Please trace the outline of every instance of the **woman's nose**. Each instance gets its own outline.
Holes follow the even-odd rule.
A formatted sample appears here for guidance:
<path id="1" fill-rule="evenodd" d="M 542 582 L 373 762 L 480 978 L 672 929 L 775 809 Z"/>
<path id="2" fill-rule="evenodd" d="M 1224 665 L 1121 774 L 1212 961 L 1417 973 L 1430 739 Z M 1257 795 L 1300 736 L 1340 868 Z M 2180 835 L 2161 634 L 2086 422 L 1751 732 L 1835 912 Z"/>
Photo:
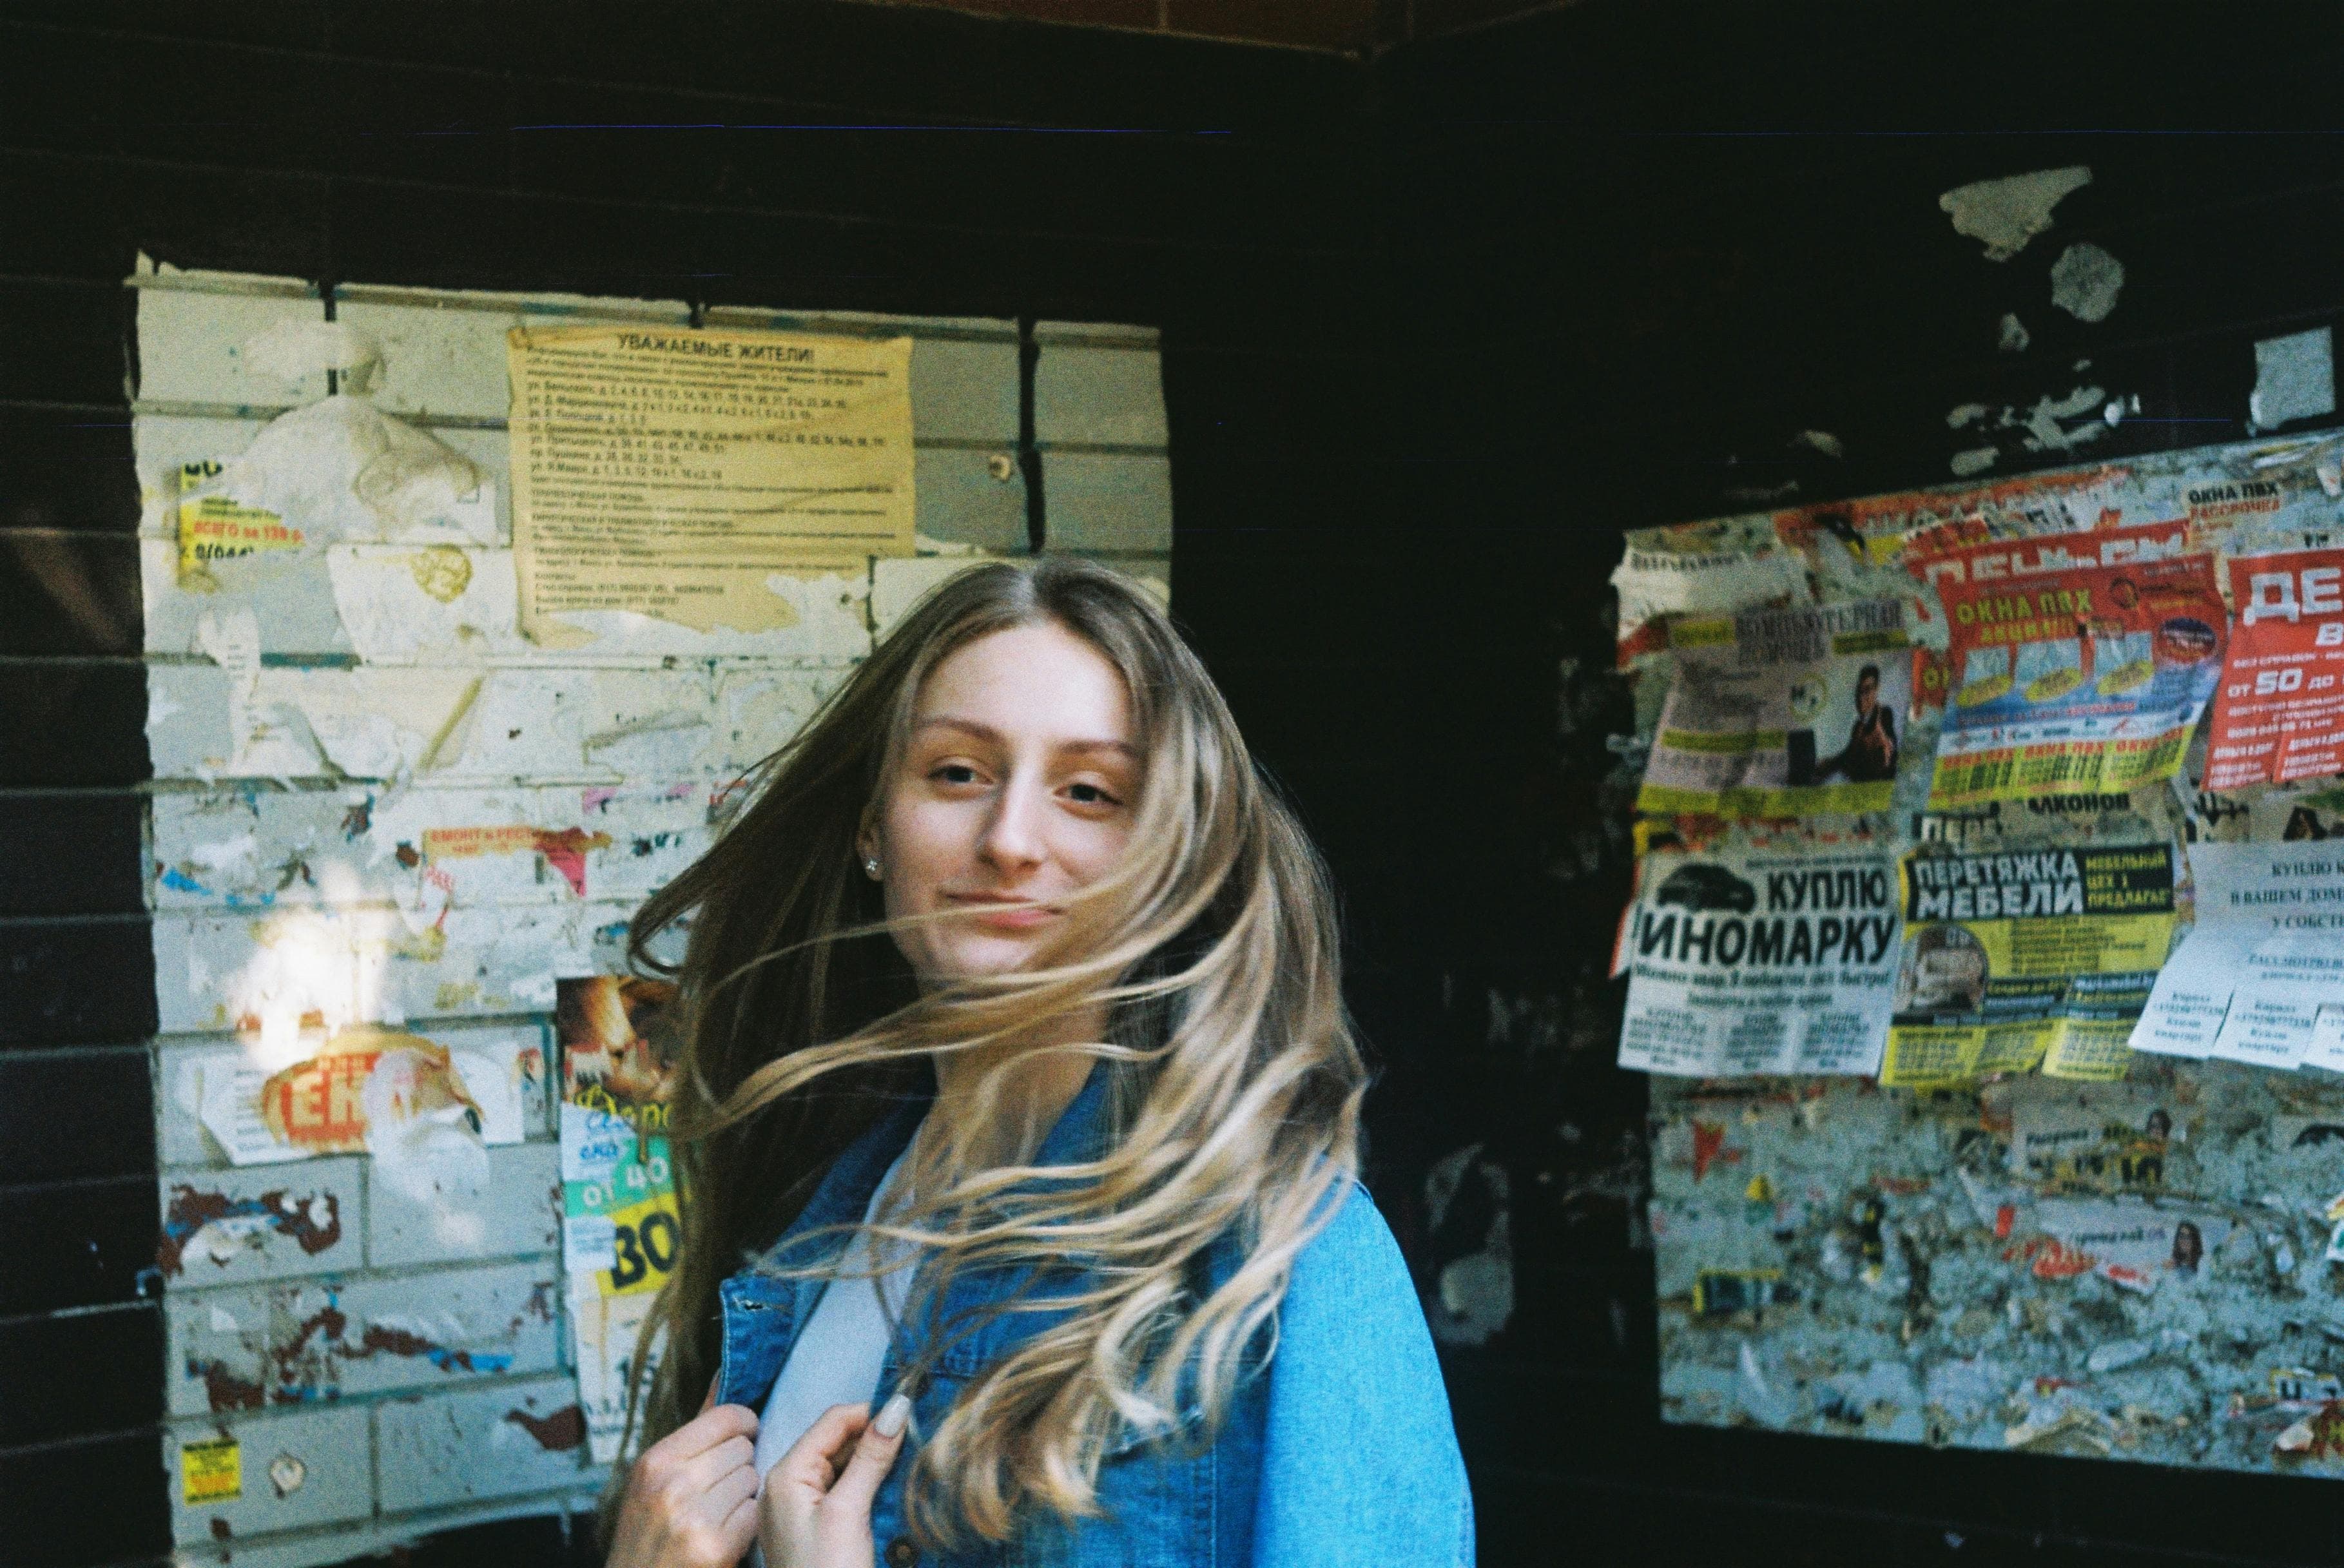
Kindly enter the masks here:
<path id="1" fill-rule="evenodd" d="M 1014 778 L 1003 788 L 977 847 L 981 857 L 1000 870 L 1015 871 L 1030 867 L 1042 859 L 1041 813 L 1045 804 L 1038 787 Z"/>

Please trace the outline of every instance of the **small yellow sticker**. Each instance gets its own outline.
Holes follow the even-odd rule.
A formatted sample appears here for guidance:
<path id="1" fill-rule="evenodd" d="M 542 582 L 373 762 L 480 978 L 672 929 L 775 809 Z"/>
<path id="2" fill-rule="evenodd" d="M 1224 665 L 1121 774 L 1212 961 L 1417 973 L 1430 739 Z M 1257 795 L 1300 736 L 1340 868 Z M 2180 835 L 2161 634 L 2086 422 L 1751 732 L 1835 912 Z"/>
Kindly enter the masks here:
<path id="1" fill-rule="evenodd" d="M 207 591 L 217 587 L 209 572 L 210 562 L 268 551 L 298 550 L 306 543 L 302 531 L 286 525 L 278 514 L 246 505 L 220 494 L 192 494 L 222 472 L 221 463 L 192 462 L 182 465 L 179 481 L 183 497 L 178 509 L 179 575 L 182 586 Z"/>
<path id="2" fill-rule="evenodd" d="M 191 1505 L 233 1501 L 241 1496 L 240 1446 L 236 1439 L 225 1437 L 181 1445 L 180 1464 L 184 1503 Z"/>

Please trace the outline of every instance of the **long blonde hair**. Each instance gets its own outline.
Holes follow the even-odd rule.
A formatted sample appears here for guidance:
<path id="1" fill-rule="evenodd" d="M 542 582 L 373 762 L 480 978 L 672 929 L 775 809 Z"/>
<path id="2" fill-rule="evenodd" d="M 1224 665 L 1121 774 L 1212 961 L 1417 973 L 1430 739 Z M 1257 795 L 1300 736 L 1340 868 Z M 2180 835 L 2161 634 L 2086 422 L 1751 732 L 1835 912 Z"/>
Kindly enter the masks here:
<path id="1" fill-rule="evenodd" d="M 1101 1456 L 1121 1439 L 1213 1433 L 1241 1380 L 1268 1345 L 1294 1259 L 1354 1176 L 1364 1067 L 1341 1003 L 1333 898 L 1318 855 L 1249 755 L 1205 669 L 1146 592 L 1105 567 L 1057 559 L 981 564 L 945 582 L 887 637 L 797 737 L 757 771 L 754 797 L 711 851 L 642 908 L 633 929 L 635 962 L 652 968 L 652 937 L 689 916 L 690 941 L 679 970 L 686 1030 L 672 1119 L 684 1243 L 652 1322 L 668 1344 L 638 1424 L 652 1442 L 696 1411 L 719 1359 L 718 1283 L 775 1239 L 842 1148 L 924 1077 L 930 1056 L 1064 1037 L 1068 1018 L 1106 1017 L 1106 1039 L 1048 1047 L 1099 1057 L 1109 1078 L 1107 1144 L 1095 1159 L 1035 1168 L 1031 1136 L 1008 1164 L 975 1157 L 971 1128 L 924 1133 L 908 1183 L 916 1199 L 884 1213 L 874 1231 L 923 1246 L 914 1299 L 931 1302 L 972 1271 L 1042 1284 L 999 1310 L 1049 1313 L 1042 1327 L 971 1378 L 917 1452 L 906 1498 L 913 1531 L 931 1544 L 1009 1538 L 1027 1509 L 1093 1514 Z M 1028 968 L 920 995 L 856 852 L 856 838 L 897 763 L 924 679 L 954 652 L 992 632 L 1052 622 L 1085 640 L 1121 673 L 1146 764 L 1129 845 L 1116 868 L 1069 905 L 1068 932 Z M 1217 1242 L 1239 1260 L 1216 1285 L 1201 1270 Z M 980 1082 L 979 1108 L 1002 1085 L 998 1068 Z"/>

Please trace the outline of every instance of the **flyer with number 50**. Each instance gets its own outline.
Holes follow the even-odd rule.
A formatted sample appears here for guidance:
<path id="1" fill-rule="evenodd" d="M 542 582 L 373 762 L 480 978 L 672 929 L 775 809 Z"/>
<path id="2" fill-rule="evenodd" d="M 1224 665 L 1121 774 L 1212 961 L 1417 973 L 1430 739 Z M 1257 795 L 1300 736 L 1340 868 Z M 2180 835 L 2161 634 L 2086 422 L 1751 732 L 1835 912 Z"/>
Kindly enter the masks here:
<path id="1" fill-rule="evenodd" d="M 2216 703 L 2203 787 L 2217 792 L 2344 773 L 2344 549 L 2323 549 L 2233 559 L 2230 570 L 2237 617 Z"/>

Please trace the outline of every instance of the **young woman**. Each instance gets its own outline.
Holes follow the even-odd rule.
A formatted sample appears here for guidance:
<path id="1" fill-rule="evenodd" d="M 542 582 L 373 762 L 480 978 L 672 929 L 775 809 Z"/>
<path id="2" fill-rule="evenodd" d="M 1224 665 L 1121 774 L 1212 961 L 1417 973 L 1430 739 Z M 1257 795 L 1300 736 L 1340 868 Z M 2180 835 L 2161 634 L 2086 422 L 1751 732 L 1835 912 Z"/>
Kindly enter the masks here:
<path id="1" fill-rule="evenodd" d="M 654 1319 L 668 1340 L 639 1421 L 649 1442 L 609 1499 L 611 1568 L 728 1568 L 759 1546 L 767 1568 L 945 1565 L 1461 1564 L 1472 1557 L 1470 1504 L 1431 1345 L 1401 1258 L 1355 1175 L 1363 1067 L 1340 1004 L 1331 894 L 1312 846 L 1255 768 L 1210 679 L 1151 600 L 1106 569 L 1059 560 L 975 567 L 934 592 L 763 771 L 755 797 L 714 849 L 642 911 L 634 948 L 689 915 L 682 981 L 688 1031 L 673 1114 L 685 1243 Z"/>

